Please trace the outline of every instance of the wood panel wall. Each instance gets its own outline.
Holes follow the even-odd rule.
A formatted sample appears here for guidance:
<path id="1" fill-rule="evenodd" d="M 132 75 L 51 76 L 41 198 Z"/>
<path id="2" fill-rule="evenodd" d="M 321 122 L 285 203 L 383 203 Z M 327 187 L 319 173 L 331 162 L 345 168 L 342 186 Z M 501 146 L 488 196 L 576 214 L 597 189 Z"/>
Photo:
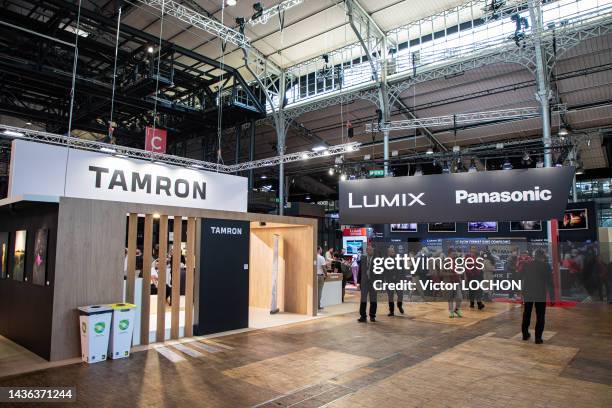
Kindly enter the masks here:
<path id="1" fill-rule="evenodd" d="M 313 306 L 313 301 L 317 299 L 314 290 L 314 261 L 315 242 L 312 235 L 314 231 L 312 226 L 279 226 L 258 228 L 253 222 L 251 232 L 250 284 L 251 306 L 269 308 L 270 304 L 272 261 L 274 234 L 282 237 L 285 268 L 284 273 L 284 285 L 279 278 L 279 286 L 282 285 L 279 295 L 284 293 L 283 300 L 278 303 L 284 305 L 284 310 L 288 312 L 312 315 L 316 314 L 316 310 Z"/>
<path id="2" fill-rule="evenodd" d="M 52 327 L 51 361 L 76 357 L 80 355 L 80 337 L 78 327 L 78 306 L 121 302 L 123 289 L 126 213 L 122 206 L 103 201 L 62 198 L 59 205 Z"/>

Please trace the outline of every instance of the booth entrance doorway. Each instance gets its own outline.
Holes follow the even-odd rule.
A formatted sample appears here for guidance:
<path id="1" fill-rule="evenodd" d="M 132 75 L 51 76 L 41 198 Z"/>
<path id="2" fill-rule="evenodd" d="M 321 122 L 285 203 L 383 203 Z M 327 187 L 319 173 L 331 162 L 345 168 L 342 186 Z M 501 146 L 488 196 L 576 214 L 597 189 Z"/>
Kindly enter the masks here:
<path id="1" fill-rule="evenodd" d="M 312 226 L 276 223 L 251 222 L 250 228 L 249 315 L 249 328 L 265 328 L 309 319 L 316 314 L 314 294 L 315 281 L 313 261 L 315 249 Z"/>

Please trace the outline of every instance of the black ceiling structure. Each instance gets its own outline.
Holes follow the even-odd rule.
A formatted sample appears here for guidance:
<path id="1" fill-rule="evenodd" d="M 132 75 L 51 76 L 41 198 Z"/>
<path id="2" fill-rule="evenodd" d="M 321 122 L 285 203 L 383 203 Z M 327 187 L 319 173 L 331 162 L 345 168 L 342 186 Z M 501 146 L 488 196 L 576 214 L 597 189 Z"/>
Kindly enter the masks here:
<path id="1" fill-rule="evenodd" d="M 118 144 L 135 147 L 144 146 L 144 127 L 153 125 L 153 111 L 157 113 L 156 125 L 167 129 L 170 143 L 197 137 L 216 137 L 220 116 L 222 128 L 228 128 L 265 116 L 264 98 L 255 89 L 248 85 L 237 70 L 221 62 L 159 38 L 149 33 L 121 24 L 119 34 L 113 116 L 116 127 L 113 136 Z M 78 4 L 57 0 L 4 0 L 0 21 L 0 113 L 44 123 L 48 131 L 62 134 L 67 132 L 69 116 Z M 80 15 L 78 46 L 78 61 L 76 73 L 72 129 L 107 134 L 110 116 L 119 2 L 110 2 L 101 7 L 83 4 Z M 188 60 L 200 63 L 197 69 L 182 61 Z M 122 13 L 128 12 L 131 5 L 127 3 L 122 6 Z M 223 113 L 219 116 L 219 102 Z"/>

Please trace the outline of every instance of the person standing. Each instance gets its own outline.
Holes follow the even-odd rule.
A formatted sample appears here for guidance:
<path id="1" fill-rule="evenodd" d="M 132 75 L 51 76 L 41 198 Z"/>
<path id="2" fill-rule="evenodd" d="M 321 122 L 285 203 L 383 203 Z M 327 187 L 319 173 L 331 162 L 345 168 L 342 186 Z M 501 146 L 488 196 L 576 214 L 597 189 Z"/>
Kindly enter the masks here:
<path id="1" fill-rule="evenodd" d="M 475 261 L 478 256 L 478 252 L 476 246 L 470 246 L 470 253 L 466 256 L 466 260 L 471 258 L 473 267 L 467 268 L 466 266 L 465 276 L 468 283 L 474 281 L 479 282 L 483 280 L 484 272 L 482 269 L 477 269 Z M 482 301 L 483 296 L 483 292 L 481 288 L 479 283 L 477 289 L 469 289 L 468 295 L 470 304 L 469 303 L 470 308 L 474 308 L 476 302 L 479 310 L 483 309 L 485 306 Z"/>
<path id="2" fill-rule="evenodd" d="M 524 298 L 524 307 L 522 323 L 522 336 L 523 340 L 528 340 L 531 336 L 529 332 L 530 321 L 532 312 L 535 304 L 536 315 L 535 336 L 535 344 L 543 344 L 542 334 L 544 330 L 545 322 L 546 301 L 547 293 L 553 298 L 553 292 L 550 290 L 552 286 L 552 273 L 545 252 L 539 248 L 535 253 L 533 260 L 525 264 L 521 274 L 522 278 L 522 287 Z"/>
<path id="3" fill-rule="evenodd" d="M 389 311 L 388 316 L 394 316 L 394 293 L 396 293 L 397 299 L 397 306 L 400 313 L 404 315 L 404 310 L 402 305 L 403 297 L 403 291 L 398 289 L 392 290 L 387 289 L 387 294 L 389 307 Z M 385 278 L 385 282 L 390 283 L 396 284 L 400 283 L 401 277 L 400 269 L 399 271 L 395 266 L 389 269 L 385 268 L 384 276 Z M 392 246 L 390 246 L 387 251 L 387 256 L 390 258 L 395 258 L 395 248 Z"/>
<path id="4" fill-rule="evenodd" d="M 373 255 L 373 248 L 371 244 L 369 244 L 366 249 L 366 255 L 361 257 L 360 272 L 360 311 L 359 309 L 360 317 L 357 322 L 363 323 L 367 322 L 366 314 L 368 298 L 369 296 L 370 308 L 369 310 L 370 322 L 376 322 L 377 300 L 377 293 L 374 288 L 373 283 L 376 277 L 372 270 L 374 256 Z"/>
<path id="5" fill-rule="evenodd" d="M 511 251 L 511 252 L 506 261 L 505 265 L 505 269 L 506 279 L 511 279 L 509 280 L 515 281 L 519 279 L 518 273 L 516 268 L 517 264 L 518 256 L 518 250 L 515 246 Z M 509 299 L 515 299 L 515 291 L 511 288 L 508 293 Z"/>
<path id="6" fill-rule="evenodd" d="M 452 259 L 452 265 L 451 269 L 441 268 L 441 281 L 445 283 L 450 283 L 454 285 L 454 288 L 446 291 L 449 313 L 449 318 L 453 318 L 456 317 L 461 318 L 463 317 L 460 310 L 462 301 L 461 282 L 462 276 L 455 271 L 455 262 L 456 254 L 454 248 L 449 248 L 447 252 L 447 257 Z"/>
<path id="7" fill-rule="evenodd" d="M 326 270 L 326 261 L 322 254 L 323 252 L 322 248 L 319 245 L 317 252 L 317 258 L 316 265 L 317 275 L 318 297 L 318 309 L 320 310 L 324 308 L 321 305 L 321 300 L 323 288 L 325 282 Z"/>

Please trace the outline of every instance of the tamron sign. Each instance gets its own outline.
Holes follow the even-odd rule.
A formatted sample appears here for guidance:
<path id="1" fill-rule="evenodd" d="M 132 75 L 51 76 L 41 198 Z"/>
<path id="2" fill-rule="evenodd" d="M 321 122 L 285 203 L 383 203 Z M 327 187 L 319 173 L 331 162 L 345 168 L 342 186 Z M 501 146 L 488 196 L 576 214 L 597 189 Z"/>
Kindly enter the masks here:
<path id="1" fill-rule="evenodd" d="M 341 181 L 339 198 L 340 208 L 340 219 L 343 224 L 375 224 L 408 222 L 499 221 L 540 220 L 559 218 L 566 206 L 571 182 L 575 170 L 572 166 L 558 168 L 537 168 L 423 176 L 413 176 L 377 179 Z"/>
<path id="2" fill-rule="evenodd" d="M 111 155 L 19 140 L 15 140 L 12 145 L 9 187 L 9 197 L 16 197 L 22 195 L 61 196 L 185 207 L 243 212 L 247 211 L 247 179 L 243 177 L 197 170 L 124 158 L 115 157 Z"/>

